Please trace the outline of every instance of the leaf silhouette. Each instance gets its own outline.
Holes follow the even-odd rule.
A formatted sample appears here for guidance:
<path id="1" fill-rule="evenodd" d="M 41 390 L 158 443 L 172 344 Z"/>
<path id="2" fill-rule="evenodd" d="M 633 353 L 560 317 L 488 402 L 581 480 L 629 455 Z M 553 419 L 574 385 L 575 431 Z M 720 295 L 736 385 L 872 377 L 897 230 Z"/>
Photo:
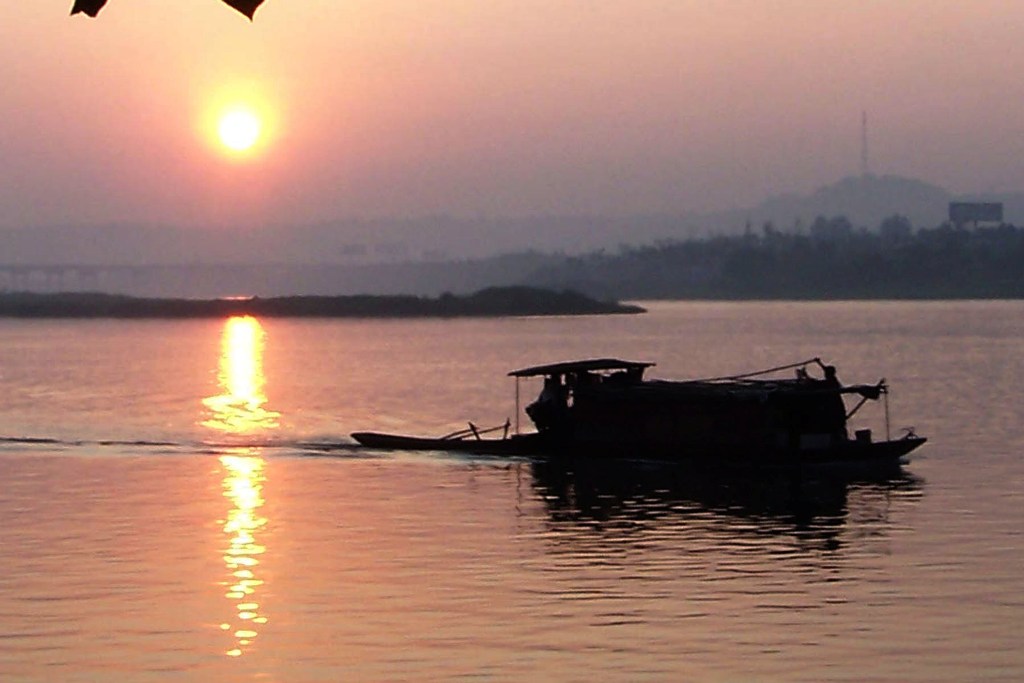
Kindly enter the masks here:
<path id="1" fill-rule="evenodd" d="M 71 15 L 83 13 L 91 17 L 96 17 L 108 0 L 75 0 L 71 11 Z M 256 10 L 262 4 L 263 0 L 222 0 L 226 4 L 240 12 L 251 20 L 252 20 Z"/>

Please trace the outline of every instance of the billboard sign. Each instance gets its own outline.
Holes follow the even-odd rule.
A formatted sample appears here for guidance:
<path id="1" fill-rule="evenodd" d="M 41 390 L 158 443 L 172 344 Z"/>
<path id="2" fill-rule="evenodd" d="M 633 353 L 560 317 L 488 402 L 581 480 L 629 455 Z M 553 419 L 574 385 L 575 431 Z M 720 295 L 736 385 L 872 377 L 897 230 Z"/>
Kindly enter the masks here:
<path id="1" fill-rule="evenodd" d="M 989 222 L 1001 223 L 1003 219 L 1003 203 L 969 202 L 950 202 L 949 207 L 949 221 L 956 225 L 962 225 L 966 223 Z"/>

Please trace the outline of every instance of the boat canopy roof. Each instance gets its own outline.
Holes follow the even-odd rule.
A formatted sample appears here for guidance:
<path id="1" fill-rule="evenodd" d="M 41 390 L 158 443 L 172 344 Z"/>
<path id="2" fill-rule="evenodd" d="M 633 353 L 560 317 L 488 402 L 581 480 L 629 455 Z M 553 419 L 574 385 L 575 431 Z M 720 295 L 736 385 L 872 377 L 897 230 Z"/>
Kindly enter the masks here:
<path id="1" fill-rule="evenodd" d="M 519 377 L 548 376 L 593 371 L 643 370 L 656 364 L 652 362 L 631 361 L 609 358 L 583 360 L 563 362 L 536 366 L 521 369 L 510 372 L 508 376 Z"/>
<path id="2" fill-rule="evenodd" d="M 816 358 L 800 362 L 739 375 L 691 380 L 651 380 L 642 382 L 643 391 L 680 393 L 698 396 L 755 396 L 763 398 L 769 394 L 807 395 L 812 394 L 858 394 L 866 399 L 877 399 L 888 391 L 884 379 L 873 385 L 843 385 L 833 376 L 832 380 L 811 378 L 804 371 L 793 378 L 768 378 L 763 376 L 794 368 L 802 369 L 807 365 L 814 363 L 825 369 L 829 367 Z M 638 378 L 644 369 L 656 365 L 652 362 L 623 360 L 611 358 L 598 358 L 563 362 L 534 366 L 513 371 L 507 374 L 513 377 L 558 376 L 592 372 L 639 371 Z"/>

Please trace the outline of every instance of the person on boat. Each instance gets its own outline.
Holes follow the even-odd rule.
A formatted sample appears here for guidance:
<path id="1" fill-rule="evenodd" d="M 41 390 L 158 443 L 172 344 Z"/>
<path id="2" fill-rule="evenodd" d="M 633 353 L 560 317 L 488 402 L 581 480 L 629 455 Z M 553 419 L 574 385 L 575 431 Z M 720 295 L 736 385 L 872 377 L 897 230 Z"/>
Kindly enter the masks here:
<path id="1" fill-rule="evenodd" d="M 537 400 L 525 407 L 525 411 L 540 431 L 545 431 L 553 429 L 561 425 L 568 409 L 568 398 L 566 388 L 561 381 L 561 377 L 557 375 L 545 376 L 543 388 Z"/>
<path id="2" fill-rule="evenodd" d="M 562 402 L 564 394 L 564 388 L 558 376 L 550 376 L 545 378 L 543 387 L 538 399 L 540 402 Z"/>
<path id="3" fill-rule="evenodd" d="M 791 449 L 800 450 L 805 439 L 816 439 L 827 436 L 829 445 L 848 440 L 848 433 L 846 423 L 846 408 L 841 391 L 842 385 L 837 376 L 836 367 L 829 365 L 821 365 L 823 377 L 813 377 L 803 368 L 797 368 L 796 389 L 786 400 L 785 417 L 780 420 L 789 436 L 787 440 Z"/>
<path id="4" fill-rule="evenodd" d="M 835 365 L 826 365 L 823 369 L 824 374 L 823 385 L 830 390 L 835 390 L 835 395 L 827 397 L 827 416 L 828 424 L 834 437 L 841 441 L 848 440 L 848 431 L 846 425 L 846 408 L 839 390 L 843 387 L 838 379 Z"/>

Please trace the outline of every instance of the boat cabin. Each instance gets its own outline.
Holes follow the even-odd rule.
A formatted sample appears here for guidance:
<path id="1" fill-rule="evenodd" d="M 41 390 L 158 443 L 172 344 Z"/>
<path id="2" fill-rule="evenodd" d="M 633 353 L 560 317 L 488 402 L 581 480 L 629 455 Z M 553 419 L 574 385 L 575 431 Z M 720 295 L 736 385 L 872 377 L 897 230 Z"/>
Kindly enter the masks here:
<path id="1" fill-rule="evenodd" d="M 628 361 L 605 358 L 566 362 L 535 366 L 510 372 L 509 376 L 518 378 L 543 377 L 543 387 L 537 399 L 524 409 L 540 432 L 565 432 L 573 419 L 579 417 L 579 411 L 575 411 L 579 392 L 587 393 L 588 389 L 602 385 L 615 386 L 635 385 L 642 383 L 644 370 L 655 363 Z"/>
<path id="2" fill-rule="evenodd" d="M 719 452 L 759 451 L 788 452 L 826 450 L 848 443 L 847 420 L 867 399 L 876 399 L 887 391 L 883 380 L 876 385 L 842 386 L 833 368 L 817 359 L 747 375 L 686 381 L 645 380 L 643 374 L 653 363 L 604 358 L 542 365 L 509 372 L 512 377 L 543 377 L 544 385 L 537 399 L 524 409 L 540 432 L 562 442 L 576 446 L 668 452 L 681 451 Z M 797 371 L 786 378 L 764 378 L 760 375 L 789 369 Z M 852 410 L 848 410 L 843 397 L 854 393 L 862 399 Z M 857 432 L 856 439 L 870 441 L 870 432 Z"/>

